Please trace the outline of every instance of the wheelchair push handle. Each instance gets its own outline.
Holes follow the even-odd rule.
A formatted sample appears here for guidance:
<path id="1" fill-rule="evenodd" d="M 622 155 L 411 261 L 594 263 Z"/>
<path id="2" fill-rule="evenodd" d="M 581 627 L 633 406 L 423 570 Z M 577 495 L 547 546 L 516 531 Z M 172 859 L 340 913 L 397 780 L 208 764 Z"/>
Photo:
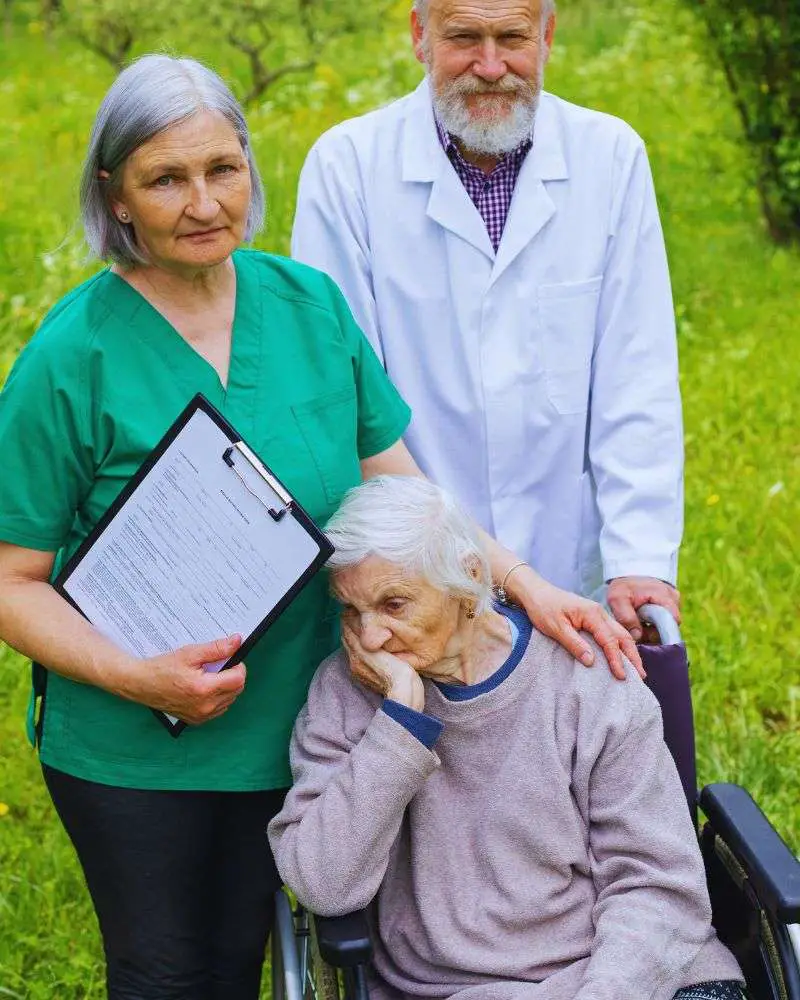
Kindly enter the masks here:
<path id="1" fill-rule="evenodd" d="M 679 625 L 667 609 L 661 606 L 653 604 L 644 604 L 637 611 L 640 620 L 643 624 L 653 626 L 658 633 L 660 644 L 665 645 L 680 645 L 683 641 Z"/>

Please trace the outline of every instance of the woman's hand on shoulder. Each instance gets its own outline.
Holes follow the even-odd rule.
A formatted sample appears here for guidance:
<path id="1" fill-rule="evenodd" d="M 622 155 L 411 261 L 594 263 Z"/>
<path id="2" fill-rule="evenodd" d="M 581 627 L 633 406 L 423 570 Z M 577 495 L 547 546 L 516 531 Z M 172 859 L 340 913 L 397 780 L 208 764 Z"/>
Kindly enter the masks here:
<path id="1" fill-rule="evenodd" d="M 362 685 L 382 695 L 417 711 L 424 710 L 424 688 L 421 678 L 407 662 L 382 649 L 376 652 L 365 650 L 356 632 L 344 622 L 342 629 L 342 640 L 348 655 L 353 678 Z"/>
<path id="2" fill-rule="evenodd" d="M 541 632 L 555 640 L 586 666 L 594 665 L 594 655 L 590 646 L 578 633 L 584 631 L 590 633 L 605 655 L 612 673 L 619 679 L 625 679 L 624 659 L 629 660 L 641 677 L 645 675 L 636 645 L 629 632 L 609 615 L 602 606 L 595 602 L 556 587 L 544 580 L 526 567 L 510 577 L 508 591 L 513 600 L 524 608 L 533 625 Z"/>
<path id="3" fill-rule="evenodd" d="M 246 671 L 244 664 L 240 663 L 226 670 L 215 673 L 203 670 L 205 665 L 225 660 L 234 654 L 242 643 L 239 635 L 206 643 L 184 646 L 173 652 L 139 661 L 141 668 L 134 671 L 122 694 L 126 697 L 194 725 L 209 721 L 223 714 L 243 691 L 245 685 Z"/>

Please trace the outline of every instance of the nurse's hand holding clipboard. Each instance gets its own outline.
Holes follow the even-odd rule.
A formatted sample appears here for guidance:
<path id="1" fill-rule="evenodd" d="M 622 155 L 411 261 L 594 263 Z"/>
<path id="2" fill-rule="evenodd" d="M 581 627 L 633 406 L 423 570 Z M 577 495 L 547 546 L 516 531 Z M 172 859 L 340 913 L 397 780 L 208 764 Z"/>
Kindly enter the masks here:
<path id="1" fill-rule="evenodd" d="M 63 671 L 74 680 L 95 685 L 113 694 L 163 712 L 192 724 L 204 723 L 224 713 L 244 689 L 246 670 L 242 663 L 221 672 L 208 671 L 205 667 L 231 657 L 241 645 L 241 636 L 237 635 L 201 644 L 186 645 L 170 653 L 146 659 L 138 659 L 125 653 L 78 614 L 58 595 L 49 582 L 55 555 L 0 542 L 0 585 L 4 598 L 0 611 L 0 623 L 5 641 L 20 652 L 38 662 L 44 662 L 57 673 Z M 25 607 L 35 610 L 37 619 L 48 623 L 48 628 L 33 635 L 24 628 Z"/>
<path id="2" fill-rule="evenodd" d="M 241 644 L 241 636 L 233 636 L 208 643 L 189 645 L 167 654 L 141 661 L 147 669 L 138 672 L 132 699 L 195 726 L 216 718 L 224 713 L 244 690 L 246 675 L 246 667 L 243 662 L 217 673 L 206 669 L 207 665 L 227 659 L 234 654 Z M 120 691 L 123 696 L 128 696 L 126 692 Z"/>

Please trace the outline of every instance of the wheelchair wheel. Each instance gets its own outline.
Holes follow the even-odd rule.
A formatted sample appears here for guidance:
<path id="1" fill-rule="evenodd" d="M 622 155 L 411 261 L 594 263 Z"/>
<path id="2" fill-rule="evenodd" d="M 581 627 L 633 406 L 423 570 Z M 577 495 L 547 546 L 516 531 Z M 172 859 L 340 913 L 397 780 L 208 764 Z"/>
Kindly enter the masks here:
<path id="1" fill-rule="evenodd" d="M 275 921 L 271 943 L 272 1000 L 369 1000 L 365 965 L 360 965 L 337 969 L 326 962 L 321 955 L 314 921 L 305 910 L 282 890 L 275 895 Z"/>
<path id="2" fill-rule="evenodd" d="M 313 921 L 307 921 L 308 933 L 307 941 L 308 945 L 304 991 L 304 1000 L 340 1000 L 341 995 L 338 971 L 323 960 L 320 955 L 315 926 Z"/>
<path id="3" fill-rule="evenodd" d="M 337 971 L 321 958 L 313 921 L 302 907 L 290 900 L 286 893 L 279 891 L 275 898 L 276 905 L 275 920 L 271 944 L 272 1000 L 356 1000 L 348 989 L 341 990 Z"/>

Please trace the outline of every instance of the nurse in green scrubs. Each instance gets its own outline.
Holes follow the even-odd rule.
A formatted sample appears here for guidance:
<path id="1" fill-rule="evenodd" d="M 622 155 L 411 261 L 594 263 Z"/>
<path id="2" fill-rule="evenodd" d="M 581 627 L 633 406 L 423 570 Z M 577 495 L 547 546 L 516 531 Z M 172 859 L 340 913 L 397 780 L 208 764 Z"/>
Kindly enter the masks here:
<path id="1" fill-rule="evenodd" d="M 139 661 L 100 635 L 51 588 L 50 582 L 193 395 L 200 390 L 235 425 L 321 525 L 333 513 L 346 490 L 376 473 L 420 474 L 400 440 L 410 417 L 330 278 L 305 266 L 241 247 L 261 226 L 264 199 L 241 109 L 219 76 L 192 60 L 149 55 L 127 68 L 111 87 L 95 120 L 82 182 L 82 213 L 89 245 L 110 266 L 57 302 L 17 361 L 0 396 L 3 475 L 0 481 L 0 638 L 47 668 L 46 698 L 38 697 L 38 746 L 45 779 L 60 817 L 77 850 L 99 918 L 112 999 L 255 1000 L 271 921 L 271 894 L 280 885 L 264 833 L 290 782 L 287 753 L 290 732 L 315 668 L 337 643 L 337 616 L 322 573 L 313 580 L 250 654 L 246 663 L 219 674 L 204 674 L 203 665 L 236 651 L 237 637 Z M 493 542 L 492 572 L 541 628 L 581 655 L 588 647 L 575 629 L 589 628 L 616 664 L 627 639 L 594 605 L 551 587 Z M 178 741 L 170 737 L 148 708 L 158 708 L 192 723 Z"/>

